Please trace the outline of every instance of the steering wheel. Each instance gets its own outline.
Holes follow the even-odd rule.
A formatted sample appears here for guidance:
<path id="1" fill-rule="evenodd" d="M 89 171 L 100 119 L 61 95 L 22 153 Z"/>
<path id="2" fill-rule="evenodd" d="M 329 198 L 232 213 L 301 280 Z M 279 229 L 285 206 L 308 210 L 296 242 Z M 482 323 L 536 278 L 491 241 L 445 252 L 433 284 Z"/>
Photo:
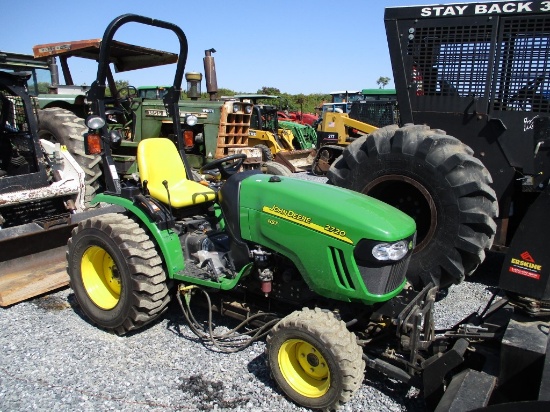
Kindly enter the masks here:
<path id="1" fill-rule="evenodd" d="M 210 174 L 209 171 L 214 169 L 218 169 L 223 179 L 226 179 L 238 172 L 247 156 L 243 153 L 238 153 L 226 156 L 222 158 L 214 160 L 202 166 L 199 171 L 202 174 Z M 224 164 L 228 162 L 232 162 L 226 165 Z"/>
<path id="2" fill-rule="evenodd" d="M 117 98 L 119 98 L 121 102 L 122 101 L 126 101 L 130 104 L 132 103 L 133 99 L 134 98 L 138 96 L 138 94 L 137 89 L 133 86 L 126 86 L 117 90 Z"/>

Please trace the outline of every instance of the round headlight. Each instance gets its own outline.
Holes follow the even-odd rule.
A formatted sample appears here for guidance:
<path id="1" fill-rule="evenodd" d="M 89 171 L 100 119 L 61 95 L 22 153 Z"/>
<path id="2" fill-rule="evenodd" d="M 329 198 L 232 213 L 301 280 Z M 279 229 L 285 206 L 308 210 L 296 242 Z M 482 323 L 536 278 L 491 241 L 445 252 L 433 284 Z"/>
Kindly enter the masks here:
<path id="1" fill-rule="evenodd" d="M 245 112 L 246 114 L 250 114 L 252 111 L 252 106 L 248 105 L 245 108 Z"/>
<path id="2" fill-rule="evenodd" d="M 234 104 L 233 107 L 233 113 L 235 113 L 239 112 L 241 108 L 239 104 Z"/>
<path id="3" fill-rule="evenodd" d="M 188 115 L 186 118 L 186 124 L 189 126 L 194 126 L 197 124 L 198 120 L 197 116 L 193 115 Z"/>
<path id="4" fill-rule="evenodd" d="M 402 240 L 395 243 L 384 243 L 378 244 L 373 247 L 372 252 L 373 256 L 378 260 L 384 261 L 391 260 L 395 261 L 401 259 L 406 256 L 409 249 L 406 241 Z"/>
<path id="5" fill-rule="evenodd" d="M 92 115 L 94 116 L 89 116 L 86 120 L 86 124 L 89 129 L 96 130 L 103 128 L 105 125 L 105 120 L 102 118 L 98 116 Z"/>

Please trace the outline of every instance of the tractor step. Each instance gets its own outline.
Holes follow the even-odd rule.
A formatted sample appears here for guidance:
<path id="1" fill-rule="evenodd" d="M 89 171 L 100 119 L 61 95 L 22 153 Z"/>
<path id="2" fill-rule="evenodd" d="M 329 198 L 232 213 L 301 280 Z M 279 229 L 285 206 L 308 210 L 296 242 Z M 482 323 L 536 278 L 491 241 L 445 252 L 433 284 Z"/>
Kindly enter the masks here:
<path id="1" fill-rule="evenodd" d="M 208 281 L 212 281 L 211 277 L 207 272 L 203 271 L 192 264 L 187 264 L 184 270 L 179 273 L 179 274 L 196 279 L 198 279 Z"/>
<path id="2" fill-rule="evenodd" d="M 212 282 L 219 283 L 223 277 L 216 279 L 208 272 L 202 269 L 191 263 L 186 265 L 184 270 L 178 273 L 178 274 L 195 279 Z"/>

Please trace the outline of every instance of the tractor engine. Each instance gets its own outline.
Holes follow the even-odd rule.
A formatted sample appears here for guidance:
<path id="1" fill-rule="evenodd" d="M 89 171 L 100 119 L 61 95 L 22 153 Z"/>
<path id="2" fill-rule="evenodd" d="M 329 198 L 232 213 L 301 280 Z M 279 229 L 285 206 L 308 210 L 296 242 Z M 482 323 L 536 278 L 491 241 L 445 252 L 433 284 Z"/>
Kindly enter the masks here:
<path id="1" fill-rule="evenodd" d="M 229 236 L 224 232 L 213 231 L 209 220 L 198 220 L 189 222 L 185 222 L 185 234 L 180 237 L 180 242 L 185 255 L 186 260 L 190 265 L 195 264 L 197 268 L 207 272 L 213 280 L 218 280 L 222 277 L 233 278 L 236 273 L 234 266 L 229 258 Z"/>

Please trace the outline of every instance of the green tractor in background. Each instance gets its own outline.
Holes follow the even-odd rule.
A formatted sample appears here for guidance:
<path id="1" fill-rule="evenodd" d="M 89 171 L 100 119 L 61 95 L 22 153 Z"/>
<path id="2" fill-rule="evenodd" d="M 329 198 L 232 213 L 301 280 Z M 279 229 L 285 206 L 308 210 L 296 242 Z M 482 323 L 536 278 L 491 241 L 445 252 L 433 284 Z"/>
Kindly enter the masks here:
<path id="1" fill-rule="evenodd" d="M 129 179 L 137 170 L 136 159 L 137 147 L 142 140 L 152 137 L 166 137 L 174 140 L 171 121 L 162 99 L 167 90 L 160 87 L 145 87 L 141 89 L 131 86 L 117 87 L 113 72 L 120 73 L 177 63 L 178 54 L 124 43 L 117 41 L 111 41 L 106 84 L 108 92 L 105 101 L 105 117 L 108 129 L 121 135 L 121 144 L 111 151 L 117 173 Z M 87 130 L 84 121 L 89 112 L 89 87 L 79 87 L 74 85 L 68 61 L 72 57 L 96 61 L 100 59 L 101 39 L 93 39 L 37 45 L 32 48 L 36 60 L 49 62 L 51 77 L 50 94 L 39 94 L 39 134 L 41 138 L 60 143 L 66 146 L 86 173 L 86 202 L 88 206 L 94 195 L 103 191 L 103 175 L 106 169 L 99 156 L 87 154 L 82 151 L 82 136 Z M 248 142 L 252 104 L 217 100 L 217 85 L 214 60 L 211 49 L 205 51 L 204 63 L 209 100 L 200 99 L 202 75 L 194 72 L 186 73 L 188 99 L 178 101 L 182 120 L 186 122 L 184 126 L 181 147 L 187 154 L 187 161 L 196 173 L 207 162 L 233 154 L 246 153 L 247 158 L 243 166 L 248 169 L 260 169 L 268 173 L 278 173 L 279 165 L 272 161 L 262 162 L 260 150 L 251 148 Z M 60 84 L 56 59 L 59 59 L 66 85 Z M 217 179 L 209 175 L 206 179 Z"/>
<path id="2" fill-rule="evenodd" d="M 138 94 L 140 98 L 158 100 L 162 100 L 162 99 L 168 90 L 169 86 L 141 86 L 137 88 Z"/>
<path id="3" fill-rule="evenodd" d="M 187 41 L 183 31 L 173 24 L 128 13 L 117 18 L 107 27 L 100 47 L 97 77 L 88 94 L 93 112 L 86 120 L 88 128 L 84 141 L 87 155 L 100 156 L 104 165 L 104 191 L 92 201 L 119 206 L 122 212 L 102 215 L 83 221 L 72 231 L 67 254 L 70 283 L 81 309 L 92 322 L 109 331 L 124 334 L 150 323 L 163 314 L 172 298 L 177 297 L 185 311 L 194 295 L 216 291 L 217 298 L 224 313 L 258 322 L 272 328 L 266 341 L 269 364 L 275 381 L 292 400 L 301 405 L 314 408 L 335 408 L 349 400 L 362 383 L 366 359 L 363 350 L 373 325 L 394 327 L 388 318 L 433 303 L 434 293 L 427 290 L 413 301 L 405 277 L 416 234 L 414 221 L 403 213 L 379 201 L 348 190 L 283 176 L 264 174 L 257 170 L 240 171 L 247 155 L 240 153 L 230 154 L 201 165 L 202 174 L 217 168 L 223 179 L 221 183 L 205 185 L 198 182 L 192 169 L 193 161 L 184 136 L 197 114 L 182 111 L 179 100 L 187 52 Z M 165 126 L 172 128 L 155 138 L 141 139 L 136 150 L 138 180 L 119 174 L 115 154 L 126 140 L 119 132 L 108 128 L 108 100 L 105 96 L 107 75 L 116 30 L 126 23 L 139 23 L 173 31 L 180 41 L 180 52 L 173 84 L 163 98 L 163 108 L 172 120 Z M 423 335 L 431 331 L 432 323 L 405 324 L 408 334 Z"/>

